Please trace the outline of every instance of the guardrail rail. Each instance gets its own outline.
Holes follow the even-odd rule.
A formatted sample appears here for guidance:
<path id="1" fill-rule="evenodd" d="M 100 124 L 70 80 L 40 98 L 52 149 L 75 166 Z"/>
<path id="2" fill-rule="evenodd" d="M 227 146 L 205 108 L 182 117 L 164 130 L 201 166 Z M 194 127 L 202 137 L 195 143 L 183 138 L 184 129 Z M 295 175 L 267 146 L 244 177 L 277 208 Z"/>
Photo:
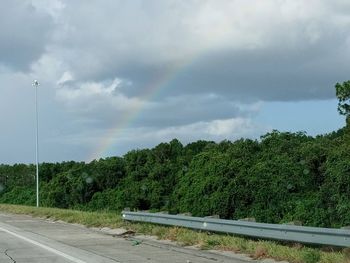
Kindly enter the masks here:
<path id="1" fill-rule="evenodd" d="M 350 247 L 350 230 L 346 229 L 325 228 L 298 226 L 292 225 L 259 223 L 253 222 L 207 218 L 177 215 L 173 215 L 157 213 L 133 212 L 123 211 L 122 216 L 124 220 L 159 224 L 184 227 L 199 230 L 226 233 L 253 237 L 266 239 L 270 239 L 303 243 L 344 247 Z"/>

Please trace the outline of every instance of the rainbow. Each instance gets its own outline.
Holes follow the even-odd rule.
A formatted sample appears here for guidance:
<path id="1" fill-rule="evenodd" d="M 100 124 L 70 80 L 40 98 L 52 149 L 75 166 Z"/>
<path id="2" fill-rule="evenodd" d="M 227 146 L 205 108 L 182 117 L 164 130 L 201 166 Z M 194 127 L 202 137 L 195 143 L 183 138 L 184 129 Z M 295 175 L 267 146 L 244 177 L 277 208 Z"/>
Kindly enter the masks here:
<path id="1" fill-rule="evenodd" d="M 150 101 L 158 95 L 162 90 L 166 89 L 169 85 L 186 67 L 188 65 L 192 64 L 193 60 L 193 57 L 190 58 L 177 63 L 171 67 L 168 68 L 165 73 L 155 77 L 147 84 L 138 97 L 142 102 L 135 107 L 124 115 L 121 121 L 119 121 L 113 128 L 108 130 L 108 131 L 102 139 L 97 148 L 89 156 L 85 162 L 89 162 L 95 159 L 101 158 L 107 153 L 109 149 L 115 142 L 122 131 L 135 121 L 147 102 Z"/>

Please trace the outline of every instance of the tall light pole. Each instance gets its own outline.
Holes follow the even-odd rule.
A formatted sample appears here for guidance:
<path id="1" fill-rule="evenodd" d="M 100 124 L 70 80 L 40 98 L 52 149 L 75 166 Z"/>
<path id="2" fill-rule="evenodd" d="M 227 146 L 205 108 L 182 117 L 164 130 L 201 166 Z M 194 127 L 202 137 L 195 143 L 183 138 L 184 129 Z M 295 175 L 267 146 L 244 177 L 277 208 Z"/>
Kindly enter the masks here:
<path id="1" fill-rule="evenodd" d="M 38 115 L 38 90 L 39 82 L 36 80 L 34 80 L 32 85 L 35 89 L 35 104 L 36 122 L 36 207 L 39 207 L 39 150 L 38 146 L 39 134 Z"/>

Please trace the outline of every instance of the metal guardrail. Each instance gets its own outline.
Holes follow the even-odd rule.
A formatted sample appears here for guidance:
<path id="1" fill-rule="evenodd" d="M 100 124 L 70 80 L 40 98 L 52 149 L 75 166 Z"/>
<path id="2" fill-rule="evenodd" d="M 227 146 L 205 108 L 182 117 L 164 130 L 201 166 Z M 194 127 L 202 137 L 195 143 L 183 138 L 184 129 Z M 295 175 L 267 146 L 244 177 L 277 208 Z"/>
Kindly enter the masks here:
<path id="1" fill-rule="evenodd" d="M 276 224 L 270 224 L 242 221 L 209 218 L 193 217 L 189 216 L 173 215 L 154 213 L 135 212 L 123 211 L 122 214 L 124 220 L 141 222 L 145 222 L 165 225 L 178 226 L 199 230 L 235 234 L 260 238 L 294 242 L 344 247 L 350 247 L 350 230 L 344 229 L 323 228 Z"/>

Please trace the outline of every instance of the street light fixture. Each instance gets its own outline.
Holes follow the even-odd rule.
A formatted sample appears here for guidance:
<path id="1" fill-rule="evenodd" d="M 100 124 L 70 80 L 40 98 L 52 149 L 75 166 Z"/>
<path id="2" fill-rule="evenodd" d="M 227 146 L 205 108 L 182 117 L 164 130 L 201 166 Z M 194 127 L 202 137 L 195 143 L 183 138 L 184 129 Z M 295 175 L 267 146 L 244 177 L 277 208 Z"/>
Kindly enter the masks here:
<path id="1" fill-rule="evenodd" d="M 35 103 L 36 121 L 36 207 L 39 207 L 39 155 L 38 142 L 39 138 L 38 123 L 38 90 L 39 82 L 36 80 L 34 80 L 32 84 L 32 85 L 35 89 Z"/>

